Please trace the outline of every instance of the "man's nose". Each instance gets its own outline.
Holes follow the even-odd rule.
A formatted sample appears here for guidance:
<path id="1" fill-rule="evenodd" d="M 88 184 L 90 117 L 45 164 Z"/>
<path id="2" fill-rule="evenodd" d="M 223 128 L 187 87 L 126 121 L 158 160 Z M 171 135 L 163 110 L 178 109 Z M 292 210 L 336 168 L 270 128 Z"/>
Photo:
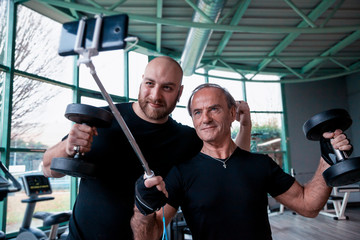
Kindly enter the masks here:
<path id="1" fill-rule="evenodd" d="M 211 122 L 212 120 L 211 113 L 204 111 L 202 115 L 202 123 L 207 124 Z"/>
<path id="2" fill-rule="evenodd" d="M 150 95 L 153 100 L 154 101 L 158 100 L 162 98 L 161 92 L 161 88 L 157 86 L 155 86 L 155 87 L 151 89 L 151 93 Z"/>

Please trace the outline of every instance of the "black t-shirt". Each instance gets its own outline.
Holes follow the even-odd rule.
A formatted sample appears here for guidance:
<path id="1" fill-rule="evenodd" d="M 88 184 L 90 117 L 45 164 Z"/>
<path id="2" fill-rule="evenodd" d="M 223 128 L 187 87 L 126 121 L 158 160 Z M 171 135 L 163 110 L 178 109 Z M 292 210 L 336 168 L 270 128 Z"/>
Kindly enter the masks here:
<path id="1" fill-rule="evenodd" d="M 223 163 L 201 153 L 192 159 L 176 166 L 171 170 L 165 180 L 169 198 L 168 203 L 175 208 L 181 207 L 186 221 L 192 233 L 193 239 L 220 240 L 236 240 L 240 239 L 245 240 L 271 239 L 271 231 L 267 213 L 267 195 L 268 193 L 274 197 L 287 191 L 295 181 L 294 178 L 284 172 L 271 158 L 266 155 L 251 153 L 237 148 L 233 154 L 226 162 L 226 168 L 223 167 Z"/>
<path id="2" fill-rule="evenodd" d="M 91 151 L 85 155 L 85 159 L 96 164 L 97 179 L 81 179 L 79 190 L 69 227 L 70 231 L 70 239 L 98 240 L 107 239 L 132 239 L 132 232 L 130 226 L 130 220 L 133 214 L 134 198 L 134 184 L 137 178 L 145 173 L 137 156 L 115 118 L 110 128 L 98 128 L 98 136 L 94 137 Z M 155 124 L 147 122 L 138 117 L 133 110 L 131 102 L 116 105 L 134 137 L 150 167 L 156 174 L 165 177 L 168 172 L 175 164 L 191 158 L 201 150 L 202 142 L 197 136 L 195 130 L 187 126 L 183 126 L 170 118 L 165 124 Z"/>

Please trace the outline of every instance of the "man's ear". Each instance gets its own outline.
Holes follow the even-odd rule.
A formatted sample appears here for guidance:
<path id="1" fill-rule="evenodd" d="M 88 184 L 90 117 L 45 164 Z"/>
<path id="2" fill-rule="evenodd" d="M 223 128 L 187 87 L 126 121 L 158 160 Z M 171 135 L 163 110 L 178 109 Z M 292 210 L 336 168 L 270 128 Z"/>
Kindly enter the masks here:
<path id="1" fill-rule="evenodd" d="M 180 100 L 181 95 L 182 97 L 183 87 L 185 86 L 181 85 L 179 91 L 178 97 L 177 98 L 177 102 L 181 101 Z"/>
<path id="2" fill-rule="evenodd" d="M 236 106 L 232 106 L 230 110 L 231 122 L 234 122 L 236 118 Z"/>

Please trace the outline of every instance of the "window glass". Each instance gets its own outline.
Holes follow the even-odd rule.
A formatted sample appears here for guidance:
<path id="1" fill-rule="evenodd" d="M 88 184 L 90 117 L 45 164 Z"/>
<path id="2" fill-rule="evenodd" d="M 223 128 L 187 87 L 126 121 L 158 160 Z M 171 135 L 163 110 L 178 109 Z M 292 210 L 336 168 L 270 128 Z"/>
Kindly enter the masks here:
<path id="1" fill-rule="evenodd" d="M 38 148 L 39 145 L 46 147 L 54 145 L 61 140 L 64 135 L 68 133 L 71 125 L 70 121 L 64 117 L 67 104 L 72 103 L 72 94 L 71 90 L 34 80 L 18 76 L 13 77 L 14 78 L 12 119 L 11 126 L 11 146 L 13 147 Z"/>
<path id="2" fill-rule="evenodd" d="M 31 10 L 19 4 L 17 15 L 16 46 L 15 55 L 15 68 L 27 72 L 48 78 L 68 83 L 72 83 L 73 63 L 73 57 L 61 57 L 57 54 L 61 29 L 61 24 L 54 21 Z"/>
<path id="3" fill-rule="evenodd" d="M 83 97 L 82 95 L 81 99 L 81 103 L 97 107 L 101 107 L 108 106 L 108 103 L 104 100 L 100 99 L 96 99 L 87 97 Z"/>
<path id="4" fill-rule="evenodd" d="M 142 81 L 142 76 L 144 72 L 146 66 L 148 62 L 148 56 L 138 53 L 134 52 L 130 52 L 129 55 L 129 97 L 134 99 L 138 99 L 139 88 Z"/>
<path id="5" fill-rule="evenodd" d="M 5 73 L 0 70 L 0 125 L 1 123 L 0 127 L 2 125 L 2 121 L 1 116 L 2 116 L 1 111 L 2 113 L 3 96 L 5 76 Z M 1 143 L 1 138 L 0 140 L 0 145 Z"/>
<path id="6" fill-rule="evenodd" d="M 7 5 L 8 1 L 6 0 L 0 0 L 0 64 L 5 64 L 5 56 L 4 58 L 5 52 L 6 43 L 7 35 L 6 37 L 7 29 Z"/>
<path id="7" fill-rule="evenodd" d="M 187 125 L 193 127 L 192 119 L 188 113 L 187 109 L 185 108 L 176 107 L 173 112 L 172 111 L 171 117 L 178 122 L 182 123 L 183 125 Z"/>
<path id="8" fill-rule="evenodd" d="M 187 106 L 188 102 L 193 90 L 198 86 L 204 83 L 205 83 L 205 79 L 203 76 L 194 74 L 190 76 L 184 76 L 183 79 L 182 83 L 184 87 L 183 89 L 182 96 L 181 96 L 179 104 L 185 106 Z M 197 72 L 203 73 L 203 69 L 198 69 Z"/>
<path id="9" fill-rule="evenodd" d="M 246 87 L 247 101 L 251 110 L 254 111 L 282 111 L 281 89 L 279 83 L 250 82 L 246 82 Z M 279 78 L 276 76 L 270 77 L 272 76 L 262 76 L 262 80 L 275 80 Z M 261 75 L 257 79 L 261 80 Z"/>
<path id="10" fill-rule="evenodd" d="M 282 114 L 253 113 L 251 114 L 252 122 L 252 129 L 251 133 L 252 137 L 251 142 L 251 151 L 256 152 L 264 152 L 264 153 L 277 151 L 281 151 L 281 136 L 282 122 L 281 120 Z"/>
<path id="11" fill-rule="evenodd" d="M 70 209 L 70 177 L 66 176 L 66 177 L 55 179 L 50 179 L 50 183 L 52 188 L 52 194 L 43 196 L 52 196 L 56 198 L 53 200 L 37 202 L 35 211 L 56 212 L 68 210 Z M 20 177 L 28 173 L 41 172 L 40 164 L 42 160 L 43 153 L 36 153 L 30 152 L 26 153 L 22 152 L 12 152 L 10 155 L 10 165 L 9 170 L 22 184 Z M 8 195 L 7 208 L 7 219 L 6 232 L 8 233 L 18 231 L 22 222 L 27 204 L 20 201 L 29 198 L 25 193 L 24 188 L 19 192 L 13 193 Z M 38 227 L 42 226 L 42 221 L 33 218 L 31 226 L 34 227 Z"/>
<path id="12" fill-rule="evenodd" d="M 92 61 L 95 67 L 96 72 L 101 82 L 105 89 L 109 94 L 113 94 L 123 96 L 124 94 L 124 72 L 123 65 L 124 67 L 123 56 L 123 50 L 117 50 L 115 51 L 110 51 L 100 52 L 99 55 L 92 58 Z M 101 91 L 100 90 L 92 75 L 90 73 L 90 69 L 83 64 L 81 64 L 80 69 L 80 87 L 97 91 Z"/>
<path id="13" fill-rule="evenodd" d="M 242 100 L 244 99 L 243 92 L 243 82 L 241 81 L 237 81 L 224 79 L 216 78 L 209 77 L 209 82 L 212 83 L 218 84 L 223 87 L 227 89 L 234 98 L 236 100 Z M 210 72 L 209 70 L 209 75 L 231 78 L 235 78 L 241 79 L 241 77 L 238 73 L 234 73 L 222 71 L 218 71 L 212 70 Z"/>

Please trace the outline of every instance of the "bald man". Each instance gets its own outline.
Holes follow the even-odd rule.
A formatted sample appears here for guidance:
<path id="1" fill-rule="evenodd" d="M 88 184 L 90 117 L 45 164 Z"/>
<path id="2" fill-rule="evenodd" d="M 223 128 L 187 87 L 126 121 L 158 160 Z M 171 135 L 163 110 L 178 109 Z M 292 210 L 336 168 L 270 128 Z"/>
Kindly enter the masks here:
<path id="1" fill-rule="evenodd" d="M 73 125 L 68 135 L 60 142 L 46 151 L 43 158 L 43 171 L 45 176 L 52 177 L 62 177 L 63 175 L 50 169 L 52 159 L 56 157 L 71 157 L 75 155 L 74 147 L 80 146 L 80 151 L 86 160 L 95 164 L 97 173 L 96 179 L 81 179 L 78 195 L 73 209 L 73 213 L 69 225 L 69 239 L 83 239 L 87 240 L 98 239 L 132 239 L 132 233 L 130 225 L 130 220 L 133 214 L 134 202 L 134 186 L 136 179 L 144 172 L 136 155 L 115 119 L 110 128 L 96 128 L 78 124 Z M 176 122 L 169 115 L 174 109 L 183 91 L 182 80 L 183 73 L 179 64 L 171 58 L 162 56 L 154 59 L 146 66 L 138 97 L 138 102 L 118 104 L 116 106 L 123 117 L 149 165 L 156 175 L 165 177 L 172 166 L 195 156 L 202 149 L 202 141 L 198 138 L 194 129 Z M 250 145 L 251 122 L 249 109 L 246 103 L 242 102 L 237 106 L 238 112 L 237 118 L 240 123 L 240 133 L 235 141 L 239 147 L 249 151 Z M 110 111 L 108 107 L 104 108 Z"/>

